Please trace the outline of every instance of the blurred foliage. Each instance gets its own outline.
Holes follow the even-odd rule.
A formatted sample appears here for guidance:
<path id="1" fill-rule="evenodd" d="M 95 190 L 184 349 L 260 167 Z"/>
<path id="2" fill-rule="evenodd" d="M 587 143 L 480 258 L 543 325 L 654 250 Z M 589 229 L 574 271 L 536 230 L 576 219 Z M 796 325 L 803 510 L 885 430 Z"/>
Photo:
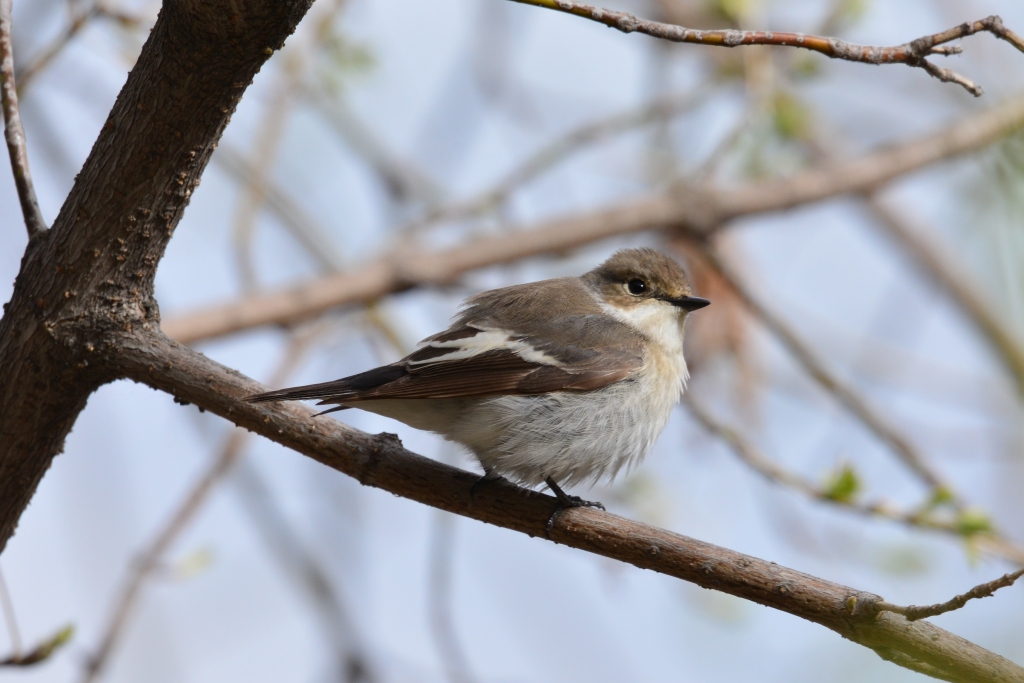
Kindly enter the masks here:
<path id="1" fill-rule="evenodd" d="M 856 496 L 862 491 L 862 484 L 860 479 L 852 465 L 848 463 L 842 463 L 826 480 L 822 489 L 826 498 L 842 503 L 849 503 L 855 500 Z"/>
<path id="2" fill-rule="evenodd" d="M 993 532 L 993 526 L 990 516 L 983 510 L 976 508 L 970 508 L 962 511 L 957 515 L 956 522 L 957 531 L 962 535 L 966 537 L 970 537 L 978 534 Z"/>
<path id="3" fill-rule="evenodd" d="M 364 76 L 372 71 L 377 63 L 373 52 L 367 45 L 355 42 L 338 27 L 333 27 L 324 38 L 320 55 L 321 59 L 318 71 L 319 81 L 330 91 L 336 93 L 343 90 L 353 78 Z"/>
<path id="4" fill-rule="evenodd" d="M 926 574 L 932 569 L 934 560 L 925 548 L 902 544 L 882 548 L 877 562 L 881 570 L 887 573 L 900 576 L 920 576 Z"/>
<path id="5" fill-rule="evenodd" d="M 810 137 L 812 129 L 812 113 L 809 107 L 797 98 L 787 92 L 780 92 L 775 95 L 772 105 L 772 118 L 776 134 L 784 140 L 806 140 Z"/>
<path id="6" fill-rule="evenodd" d="M 188 554 L 176 562 L 171 568 L 171 576 L 176 580 L 185 581 L 196 577 L 205 572 L 208 568 L 212 566 L 215 556 L 211 548 L 206 547 L 202 547 Z"/>

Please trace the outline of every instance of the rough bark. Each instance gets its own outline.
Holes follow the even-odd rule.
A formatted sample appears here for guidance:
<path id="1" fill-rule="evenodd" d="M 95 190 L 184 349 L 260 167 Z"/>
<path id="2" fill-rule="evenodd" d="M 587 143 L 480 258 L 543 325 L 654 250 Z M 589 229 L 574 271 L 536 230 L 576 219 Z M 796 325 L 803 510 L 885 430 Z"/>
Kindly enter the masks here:
<path id="1" fill-rule="evenodd" d="M 157 265 L 220 136 L 247 85 L 273 51 L 279 48 L 308 8 L 312 0 L 269 0 L 240 4 L 228 0 L 167 2 L 51 230 L 31 239 L 0 327 L 0 542 L 2 551 L 20 516 L 92 391 L 115 374 L 91 361 L 96 335 L 159 322 L 158 310 L 153 297 L 153 280 Z"/>

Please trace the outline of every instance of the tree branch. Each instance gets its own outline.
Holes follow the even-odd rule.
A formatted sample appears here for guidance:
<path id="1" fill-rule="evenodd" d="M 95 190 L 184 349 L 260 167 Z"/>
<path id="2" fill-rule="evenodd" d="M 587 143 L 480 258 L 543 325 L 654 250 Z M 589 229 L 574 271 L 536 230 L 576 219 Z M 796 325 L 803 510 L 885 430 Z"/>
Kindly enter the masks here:
<path id="1" fill-rule="evenodd" d="M 1015 572 L 1009 573 L 995 580 L 976 586 L 967 592 L 956 596 L 948 601 L 928 606 L 909 606 L 905 607 L 884 602 L 879 604 L 879 609 L 903 615 L 910 621 L 914 621 L 925 618 L 939 615 L 962 608 L 970 600 L 988 597 L 994 594 L 996 590 L 1013 585 L 1024 573 L 1024 568 Z"/>
<path id="2" fill-rule="evenodd" d="M 854 498 L 855 491 L 845 498 L 787 469 L 762 453 L 747 436 L 715 417 L 703 402 L 696 398 L 691 389 L 683 397 L 682 402 L 698 422 L 709 432 L 718 438 L 748 466 L 771 482 L 798 492 L 812 499 L 837 506 L 841 508 L 867 517 L 882 518 L 914 528 L 940 532 L 963 541 L 967 535 L 956 519 L 940 519 L 933 514 L 934 500 L 930 499 L 915 509 L 897 509 L 883 501 L 861 502 Z M 1018 564 L 1024 564 L 1024 548 L 1000 535 L 989 532 L 984 534 L 985 542 L 982 546 L 988 554 L 1006 559 Z"/>
<path id="3" fill-rule="evenodd" d="M 165 319 L 162 327 L 169 335 L 187 344 L 266 325 L 295 323 L 336 307 L 361 303 L 420 285 L 450 282 L 468 271 L 529 257 L 568 250 L 614 236 L 647 230 L 686 230 L 709 233 L 738 217 L 779 211 L 845 194 L 873 190 L 882 184 L 925 167 L 983 148 L 1024 124 L 1024 97 L 1019 97 L 938 132 L 901 145 L 873 152 L 851 161 L 831 163 L 779 180 L 756 182 L 732 190 L 684 186 L 673 193 L 657 195 L 609 209 L 565 219 L 556 219 L 526 228 L 512 228 L 505 234 L 482 238 L 468 244 L 441 251 L 399 249 L 355 270 L 314 279 L 304 284 L 249 296 Z"/>
<path id="4" fill-rule="evenodd" d="M 36 197 L 28 161 L 25 135 L 20 116 L 15 78 L 12 39 L 12 23 L 11 18 L 12 0 L 0 0 L 0 91 L 5 122 L 4 133 L 16 186 L 29 239 L 42 234 L 47 230 Z"/>
<path id="5" fill-rule="evenodd" d="M 251 404 L 242 399 L 264 389 L 261 385 L 163 336 L 151 328 L 139 327 L 130 334 L 118 333 L 97 349 L 97 358 L 120 369 L 127 377 L 194 404 L 297 451 L 369 485 L 447 511 L 533 536 L 544 537 L 546 522 L 558 504 L 554 498 L 500 481 L 477 489 L 471 499 L 470 490 L 479 477 L 407 451 L 392 434 L 369 435 L 327 418 L 314 419 L 312 409 L 296 404 Z M 1024 668 L 924 621 L 912 623 L 900 615 L 878 610 L 881 598 L 749 556 L 599 511 L 579 508 L 560 513 L 550 533 L 551 540 L 763 604 L 822 625 L 870 649 L 889 661 L 943 680 L 966 683 L 997 681 L 1024 683 Z"/>
<path id="6" fill-rule="evenodd" d="M 925 275 L 942 288 L 980 332 L 1015 379 L 1019 393 L 1024 395 L 1024 345 L 1013 330 L 990 304 L 966 272 L 956 262 L 942 245 L 938 244 L 934 236 L 926 238 L 906 213 L 895 209 L 891 202 L 876 193 L 865 195 L 866 205 L 875 218 L 879 229 L 900 246 Z"/>
<path id="7" fill-rule="evenodd" d="M 964 23 L 939 33 L 922 37 L 901 45 L 890 47 L 855 45 L 835 38 L 807 35 L 800 33 L 728 30 L 696 30 L 676 25 L 640 19 L 629 13 L 609 10 L 569 0 L 512 0 L 513 2 L 545 8 L 586 18 L 626 33 L 636 32 L 675 42 L 724 47 L 763 45 L 804 48 L 835 59 L 872 64 L 902 64 L 923 69 L 938 80 L 959 84 L 976 97 L 983 95 L 983 89 L 962 75 L 936 65 L 925 58 L 934 55 L 945 56 L 959 54 L 962 50 L 959 46 L 939 47 L 946 43 L 984 31 L 992 34 L 1024 52 L 1024 39 L 1004 26 L 1000 17 L 994 15 L 978 21 Z"/>
<path id="8" fill-rule="evenodd" d="M 858 391 L 835 375 L 818 356 L 784 321 L 769 310 L 761 302 L 706 241 L 701 241 L 698 245 L 705 260 L 721 279 L 729 285 L 743 303 L 772 333 L 816 382 L 843 405 L 896 454 L 898 458 L 932 490 L 954 490 L 927 463 L 915 447 L 877 410 Z"/>

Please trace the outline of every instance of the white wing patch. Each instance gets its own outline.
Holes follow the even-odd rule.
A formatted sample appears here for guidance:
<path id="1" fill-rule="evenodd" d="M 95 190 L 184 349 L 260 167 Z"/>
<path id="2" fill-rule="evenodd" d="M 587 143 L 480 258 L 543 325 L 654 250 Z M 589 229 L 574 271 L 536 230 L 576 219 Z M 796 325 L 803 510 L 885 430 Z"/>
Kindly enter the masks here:
<path id="1" fill-rule="evenodd" d="M 480 330 L 475 336 L 448 341 L 432 341 L 418 348 L 451 349 L 451 352 L 424 360 L 405 360 L 410 367 L 441 362 L 472 358 L 490 351 L 505 350 L 515 353 L 524 360 L 540 365 L 547 365 L 561 368 L 565 366 L 549 355 L 536 349 L 526 341 L 513 338 L 508 331 L 497 329 Z"/>

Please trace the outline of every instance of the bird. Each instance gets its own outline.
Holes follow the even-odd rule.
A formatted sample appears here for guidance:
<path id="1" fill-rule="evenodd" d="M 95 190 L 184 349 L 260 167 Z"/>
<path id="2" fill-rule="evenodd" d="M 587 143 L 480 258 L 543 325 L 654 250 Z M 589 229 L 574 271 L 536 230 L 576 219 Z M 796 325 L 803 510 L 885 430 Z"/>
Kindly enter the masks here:
<path id="1" fill-rule="evenodd" d="M 482 482 L 500 478 L 531 488 L 544 483 L 557 497 L 561 507 L 604 506 L 565 493 L 564 488 L 593 483 L 639 465 L 658 438 L 683 392 L 689 375 L 683 352 L 684 324 L 689 313 L 709 305 L 709 300 L 694 296 L 686 273 L 676 261 L 656 249 L 622 249 L 583 276 L 557 278 L 485 291 L 468 298 L 448 329 L 422 340 L 415 351 L 396 362 L 333 381 L 278 390 L 247 397 L 251 402 L 320 399 L 319 405 L 335 406 L 319 414 L 354 408 L 389 417 L 421 430 L 433 432 L 468 449 L 483 468 Z"/>

